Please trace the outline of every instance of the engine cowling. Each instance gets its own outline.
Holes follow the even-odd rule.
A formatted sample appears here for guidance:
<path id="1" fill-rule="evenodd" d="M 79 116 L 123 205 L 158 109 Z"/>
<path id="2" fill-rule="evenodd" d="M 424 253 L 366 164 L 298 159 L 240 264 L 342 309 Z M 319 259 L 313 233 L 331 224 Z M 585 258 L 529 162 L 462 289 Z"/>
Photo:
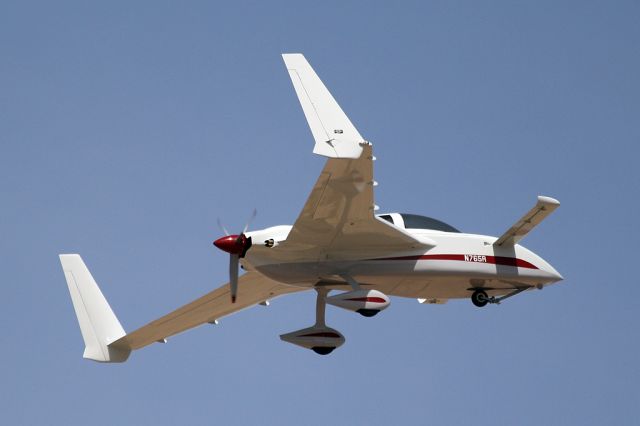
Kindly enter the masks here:
<path id="1" fill-rule="evenodd" d="M 357 312 L 364 316 L 369 317 L 373 316 L 385 309 L 390 305 L 390 300 L 388 296 L 377 290 L 368 290 L 362 289 L 338 294 L 326 298 L 327 303 L 341 308 Z"/>
<path id="2" fill-rule="evenodd" d="M 344 344 L 345 340 L 344 336 L 338 331 L 329 327 L 322 327 L 315 326 L 280 335 L 281 340 L 312 350 L 317 353 L 323 355 L 327 355 L 337 348 Z"/>

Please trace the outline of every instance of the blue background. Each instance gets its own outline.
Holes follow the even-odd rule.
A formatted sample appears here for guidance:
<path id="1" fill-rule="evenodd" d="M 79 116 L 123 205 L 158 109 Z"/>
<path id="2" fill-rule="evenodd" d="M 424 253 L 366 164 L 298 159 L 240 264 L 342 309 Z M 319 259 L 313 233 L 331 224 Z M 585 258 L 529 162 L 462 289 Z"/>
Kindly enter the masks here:
<path id="1" fill-rule="evenodd" d="M 637 262 L 639 229 L 640 5 L 635 1 L 347 2 L 53 2 L 7 1 L 0 3 L 0 262 L 2 266 L 0 411 L 5 424 L 473 424 L 565 425 L 637 424 L 640 399 Z M 532 206 L 538 193 L 559 198 L 562 207 L 522 242 L 555 266 L 566 278 L 560 285 L 518 296 L 499 306 L 476 309 L 467 299 L 433 307 L 397 297 L 382 315 L 369 319 L 329 307 L 326 321 L 345 335 L 348 343 L 327 358 L 280 341 L 277 335 L 313 324 L 314 294 L 306 293 L 275 300 L 269 308 L 258 307 L 134 353 L 125 365 L 102 365 L 81 359 L 83 345 L 57 255 L 80 252 L 127 330 L 134 329 L 227 281 L 227 257 L 210 244 L 219 235 L 217 216 L 231 229 L 240 230 L 254 206 L 260 211 L 251 228 L 293 223 L 324 162 L 311 154 L 313 141 L 280 56 L 282 52 L 303 52 L 365 138 L 375 144 L 377 201 L 383 211 L 415 212 L 442 219 L 465 231 L 499 235 Z"/>

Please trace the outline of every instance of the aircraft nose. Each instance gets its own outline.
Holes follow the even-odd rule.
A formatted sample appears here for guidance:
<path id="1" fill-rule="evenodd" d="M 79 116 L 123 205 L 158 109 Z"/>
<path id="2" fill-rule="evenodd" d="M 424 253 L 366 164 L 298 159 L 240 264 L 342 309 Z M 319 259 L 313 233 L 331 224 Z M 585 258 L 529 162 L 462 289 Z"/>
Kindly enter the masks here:
<path id="1" fill-rule="evenodd" d="M 554 282 L 563 280 L 564 278 L 557 270 L 550 265 L 549 266 L 547 272 L 549 273 L 554 280 Z"/>

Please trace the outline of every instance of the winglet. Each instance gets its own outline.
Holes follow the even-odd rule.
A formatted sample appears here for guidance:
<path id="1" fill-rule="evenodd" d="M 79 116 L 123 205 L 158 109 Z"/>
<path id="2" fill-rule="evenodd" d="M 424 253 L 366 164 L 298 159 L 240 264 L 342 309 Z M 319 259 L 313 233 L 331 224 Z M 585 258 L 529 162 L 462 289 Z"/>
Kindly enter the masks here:
<path id="1" fill-rule="evenodd" d="M 84 358 L 102 362 L 122 362 L 126 361 L 131 351 L 129 348 L 111 347 L 111 343 L 126 335 L 124 330 L 79 254 L 60 254 L 60 259 L 78 321 L 85 344 Z"/>
<path id="2" fill-rule="evenodd" d="M 282 54 L 294 87 L 315 141 L 314 153 L 332 158 L 343 158 L 356 159 L 360 157 L 364 140 L 302 54 Z"/>
<path id="3" fill-rule="evenodd" d="M 497 240 L 494 242 L 494 246 L 512 245 L 518 242 L 536 226 L 540 223 L 560 205 L 559 201 L 553 198 L 544 196 L 538 196 L 537 202 L 535 206 L 510 228 Z"/>

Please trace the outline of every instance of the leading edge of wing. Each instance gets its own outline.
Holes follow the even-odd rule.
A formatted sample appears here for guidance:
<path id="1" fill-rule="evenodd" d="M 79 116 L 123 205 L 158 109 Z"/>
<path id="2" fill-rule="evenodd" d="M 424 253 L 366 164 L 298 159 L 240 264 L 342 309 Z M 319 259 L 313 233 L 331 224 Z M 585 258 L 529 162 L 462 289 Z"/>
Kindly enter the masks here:
<path id="1" fill-rule="evenodd" d="M 155 320 L 115 341 L 108 346 L 121 347 L 136 350 L 155 342 L 160 342 L 167 338 L 205 323 L 211 322 L 270 299 L 286 294 L 309 290 L 307 288 L 288 286 L 272 280 L 256 272 L 248 272 L 239 278 L 239 289 L 236 303 L 231 303 L 229 293 L 229 283 L 218 288 L 162 317 Z"/>

